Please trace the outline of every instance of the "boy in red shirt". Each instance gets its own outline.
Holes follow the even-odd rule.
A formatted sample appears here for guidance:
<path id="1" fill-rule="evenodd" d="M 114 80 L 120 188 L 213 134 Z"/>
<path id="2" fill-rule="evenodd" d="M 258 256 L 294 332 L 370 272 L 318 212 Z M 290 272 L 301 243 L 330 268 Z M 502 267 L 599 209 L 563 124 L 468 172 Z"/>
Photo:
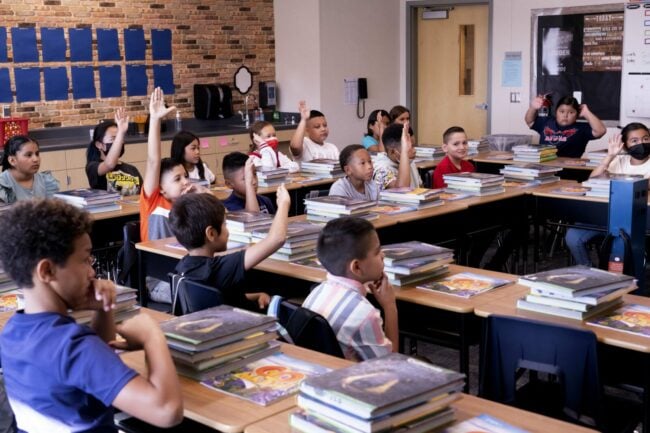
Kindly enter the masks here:
<path id="1" fill-rule="evenodd" d="M 447 186 L 443 178 L 444 174 L 467 172 L 474 172 L 475 168 L 471 162 L 465 160 L 468 150 L 467 136 L 463 128 L 458 126 L 452 126 L 445 131 L 443 135 L 443 141 L 442 148 L 446 155 L 436 167 L 433 173 L 433 188 L 443 188 Z"/>

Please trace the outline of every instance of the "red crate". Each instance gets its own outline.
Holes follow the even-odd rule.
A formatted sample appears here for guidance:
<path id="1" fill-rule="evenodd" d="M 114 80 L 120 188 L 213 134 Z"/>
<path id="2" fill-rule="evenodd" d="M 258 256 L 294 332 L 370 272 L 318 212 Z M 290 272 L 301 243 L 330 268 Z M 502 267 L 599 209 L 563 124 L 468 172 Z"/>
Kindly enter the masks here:
<path id="1" fill-rule="evenodd" d="M 28 126 L 29 118 L 0 118 L 0 148 L 4 147 L 6 141 L 14 136 L 19 135 L 27 135 L 28 131 Z"/>

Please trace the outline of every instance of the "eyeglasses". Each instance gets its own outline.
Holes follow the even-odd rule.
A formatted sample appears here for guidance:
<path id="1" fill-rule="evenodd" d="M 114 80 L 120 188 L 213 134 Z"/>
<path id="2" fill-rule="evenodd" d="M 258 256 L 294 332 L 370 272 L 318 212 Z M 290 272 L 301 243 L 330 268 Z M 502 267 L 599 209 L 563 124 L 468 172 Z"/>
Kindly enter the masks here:
<path id="1" fill-rule="evenodd" d="M 97 258 L 93 255 L 90 255 L 87 260 L 87 262 L 90 266 L 94 266 L 97 262 Z"/>

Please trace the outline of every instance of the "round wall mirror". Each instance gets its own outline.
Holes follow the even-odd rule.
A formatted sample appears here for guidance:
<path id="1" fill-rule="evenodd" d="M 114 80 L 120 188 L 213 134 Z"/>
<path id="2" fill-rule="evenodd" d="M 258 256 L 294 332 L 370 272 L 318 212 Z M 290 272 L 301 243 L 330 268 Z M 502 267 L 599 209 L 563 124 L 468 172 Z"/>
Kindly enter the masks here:
<path id="1" fill-rule="evenodd" d="M 241 66 L 237 71 L 234 76 L 234 85 L 240 93 L 244 94 L 248 93 L 252 86 L 252 75 L 249 69 L 245 66 Z"/>

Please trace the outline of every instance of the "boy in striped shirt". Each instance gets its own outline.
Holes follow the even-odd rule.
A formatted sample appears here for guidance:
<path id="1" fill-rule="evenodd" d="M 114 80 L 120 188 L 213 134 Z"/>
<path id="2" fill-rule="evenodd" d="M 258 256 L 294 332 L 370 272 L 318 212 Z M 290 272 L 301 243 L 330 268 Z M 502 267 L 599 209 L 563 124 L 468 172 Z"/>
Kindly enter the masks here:
<path id="1" fill-rule="evenodd" d="M 303 303 L 304 307 L 320 314 L 327 319 L 336 335 L 345 357 L 352 360 L 363 360 L 385 355 L 398 349 L 398 328 L 397 309 L 393 289 L 384 272 L 383 254 L 377 233 L 371 223 L 363 219 L 351 217 L 343 217 L 328 222 L 319 236 L 317 247 L 318 258 L 328 272 L 326 281 L 315 288 Z M 372 293 L 384 312 L 385 326 L 384 328 L 380 312 L 365 298 L 368 292 Z"/>

